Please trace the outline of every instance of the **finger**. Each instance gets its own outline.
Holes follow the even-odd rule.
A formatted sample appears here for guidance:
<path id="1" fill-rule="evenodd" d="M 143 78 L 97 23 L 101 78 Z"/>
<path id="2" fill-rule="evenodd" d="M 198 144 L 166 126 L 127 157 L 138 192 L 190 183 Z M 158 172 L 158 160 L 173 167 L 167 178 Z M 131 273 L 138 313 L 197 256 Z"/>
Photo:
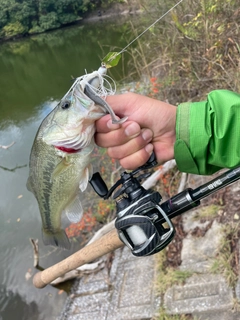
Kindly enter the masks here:
<path id="1" fill-rule="evenodd" d="M 112 117 L 108 114 L 109 115 L 104 116 L 95 122 L 96 128 L 96 133 L 100 132 L 102 133 L 106 133 L 112 131 L 110 130 L 115 130 L 120 128 L 121 125 L 117 124 L 113 124 L 111 118 Z M 120 118 L 118 117 L 117 117 L 118 119 Z"/>
<path id="2" fill-rule="evenodd" d="M 145 147 L 130 155 L 121 159 L 120 158 L 120 162 L 121 166 L 128 170 L 133 170 L 143 165 L 147 162 L 151 155 L 153 151 L 153 145 L 151 144 L 147 144 Z"/>
<path id="3" fill-rule="evenodd" d="M 95 136 L 95 141 L 97 145 L 107 148 L 122 145 L 141 134 L 141 128 L 136 122 L 128 121 L 127 122 L 121 125 L 118 129 L 105 133 L 97 133 Z M 105 129 L 104 132 L 106 131 Z"/>
<path id="4" fill-rule="evenodd" d="M 109 147 L 108 152 L 109 156 L 116 159 L 121 159 L 135 153 L 143 148 L 152 140 L 153 134 L 151 130 L 149 129 L 143 129 L 139 135 L 131 139 L 125 143 L 121 145 L 116 145 L 116 143 L 111 147 Z"/>

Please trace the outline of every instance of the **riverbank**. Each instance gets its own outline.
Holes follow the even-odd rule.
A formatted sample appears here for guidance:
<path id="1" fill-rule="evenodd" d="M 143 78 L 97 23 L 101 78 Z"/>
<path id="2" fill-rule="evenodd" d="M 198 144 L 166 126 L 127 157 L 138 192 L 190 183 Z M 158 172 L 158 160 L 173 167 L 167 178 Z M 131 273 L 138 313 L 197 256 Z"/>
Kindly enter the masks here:
<path id="1" fill-rule="evenodd" d="M 0 44 L 5 42 L 14 41 L 25 38 L 51 32 L 60 29 L 77 25 L 81 25 L 87 23 L 95 23 L 104 20 L 114 20 L 119 22 L 117 23 L 122 23 L 122 20 L 126 19 L 127 16 L 131 16 L 142 13 L 142 6 L 138 1 L 134 0 L 129 0 L 126 2 L 118 3 L 112 3 L 107 6 L 100 6 L 94 10 L 84 13 L 82 16 L 71 22 L 60 25 L 60 24 L 53 25 L 53 26 L 43 32 L 38 26 L 28 32 L 24 32 L 24 28 L 20 26 L 19 21 L 16 25 L 12 24 L 7 28 L 0 28 L 0 40 Z M 1 36 L 3 32 L 9 34 L 5 36 Z"/>
<path id="2" fill-rule="evenodd" d="M 110 7 L 104 8 L 106 7 L 101 7 L 89 13 L 84 16 L 82 22 L 94 22 L 104 20 L 109 20 L 116 19 L 117 17 L 117 22 L 120 22 L 119 19 L 126 19 L 127 16 L 131 17 L 131 16 L 139 14 L 143 12 L 143 8 L 140 3 L 139 1 L 134 0 L 130 0 L 130 1 L 119 3 L 114 3 L 109 6 Z"/>

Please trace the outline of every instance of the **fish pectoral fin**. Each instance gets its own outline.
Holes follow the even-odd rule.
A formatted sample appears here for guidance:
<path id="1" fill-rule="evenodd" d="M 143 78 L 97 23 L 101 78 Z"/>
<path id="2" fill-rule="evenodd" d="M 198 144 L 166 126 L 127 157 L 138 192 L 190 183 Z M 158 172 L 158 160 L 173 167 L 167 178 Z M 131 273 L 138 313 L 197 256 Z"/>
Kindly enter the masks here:
<path id="1" fill-rule="evenodd" d="M 65 172 L 69 167 L 71 164 L 72 163 L 68 162 L 66 158 L 62 158 L 62 160 L 58 163 L 53 172 L 51 176 L 51 180 L 53 180 L 61 174 Z"/>
<path id="2" fill-rule="evenodd" d="M 45 245 L 50 245 L 59 247 L 65 249 L 70 250 L 71 246 L 71 244 L 64 230 L 60 230 L 56 232 L 51 232 L 43 228 L 42 230 L 42 234 L 43 242 Z"/>
<path id="3" fill-rule="evenodd" d="M 82 192 L 86 190 L 88 183 L 92 176 L 93 172 L 92 165 L 90 164 L 89 163 L 88 167 L 86 167 L 83 174 L 81 179 L 79 183 L 79 187 Z"/>
<path id="4" fill-rule="evenodd" d="M 75 223 L 79 222 L 81 219 L 83 214 L 83 210 L 79 197 L 76 197 L 72 203 L 64 210 L 64 212 L 69 220 L 70 222 Z"/>

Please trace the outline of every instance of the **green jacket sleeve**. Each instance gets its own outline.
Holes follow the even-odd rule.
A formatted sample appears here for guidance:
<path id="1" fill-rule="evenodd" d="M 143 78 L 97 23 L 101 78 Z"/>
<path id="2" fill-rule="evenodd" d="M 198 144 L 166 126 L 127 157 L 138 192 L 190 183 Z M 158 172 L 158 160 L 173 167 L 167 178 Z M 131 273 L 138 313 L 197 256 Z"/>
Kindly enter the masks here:
<path id="1" fill-rule="evenodd" d="M 225 90 L 215 90 L 208 94 L 207 101 L 199 102 L 192 102 L 180 104 L 177 111 L 176 132 L 176 140 L 174 148 L 175 158 L 180 171 L 204 175 L 209 175 L 223 168 L 232 168 L 240 165 L 240 94 Z"/>

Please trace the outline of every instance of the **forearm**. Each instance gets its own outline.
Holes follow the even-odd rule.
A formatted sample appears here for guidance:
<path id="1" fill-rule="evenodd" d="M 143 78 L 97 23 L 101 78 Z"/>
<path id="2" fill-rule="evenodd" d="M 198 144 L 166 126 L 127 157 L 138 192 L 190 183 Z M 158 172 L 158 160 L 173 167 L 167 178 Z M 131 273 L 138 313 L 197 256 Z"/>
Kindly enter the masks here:
<path id="1" fill-rule="evenodd" d="M 209 93 L 207 101 L 181 104 L 178 108 L 177 114 L 176 133 L 176 140 L 174 150 L 175 157 L 179 170 L 196 174 L 211 174 L 223 168 L 232 168 L 240 164 L 240 148 L 239 144 L 240 136 L 240 95 L 236 93 L 225 90 L 217 90 Z"/>

